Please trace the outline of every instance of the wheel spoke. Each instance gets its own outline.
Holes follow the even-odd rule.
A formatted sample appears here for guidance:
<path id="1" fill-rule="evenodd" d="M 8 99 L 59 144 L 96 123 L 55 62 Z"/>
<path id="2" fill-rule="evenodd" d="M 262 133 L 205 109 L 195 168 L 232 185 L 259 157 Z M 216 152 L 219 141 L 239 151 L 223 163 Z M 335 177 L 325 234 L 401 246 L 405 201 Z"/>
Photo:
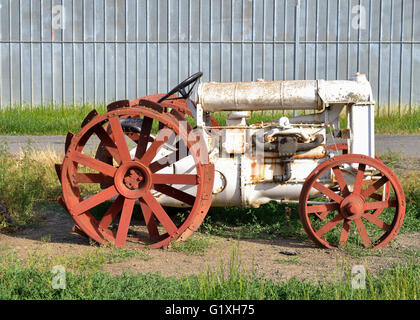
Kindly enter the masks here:
<path id="1" fill-rule="evenodd" d="M 335 201 L 338 203 L 341 203 L 343 199 L 342 197 L 318 182 L 313 183 L 313 187 L 322 193 L 326 196 Z"/>
<path id="2" fill-rule="evenodd" d="M 358 169 L 354 183 L 353 194 L 358 195 L 359 195 L 361 191 L 362 183 L 364 176 L 366 165 L 362 163 L 360 163 L 358 167 Z"/>
<path id="3" fill-rule="evenodd" d="M 325 203 L 327 204 L 315 205 L 308 205 L 306 210 L 308 214 L 309 213 L 313 213 L 317 215 L 321 220 L 324 220 L 327 215 L 332 211 L 335 210 L 339 210 L 340 206 L 338 203 Z"/>
<path id="4" fill-rule="evenodd" d="M 87 211 L 101 203 L 102 203 L 117 195 L 118 191 L 116 190 L 115 186 L 111 186 L 106 189 L 80 202 L 78 205 L 76 212 L 77 215 L 81 214 Z"/>
<path id="5" fill-rule="evenodd" d="M 174 155 L 176 158 L 177 153 L 176 151 L 162 158 L 151 163 L 149 167 L 152 173 L 153 173 L 157 172 L 166 167 L 173 164 L 173 163 L 170 162 L 170 159 L 173 159 Z"/>
<path id="6" fill-rule="evenodd" d="M 372 185 L 367 188 L 369 189 L 363 190 L 362 189 L 361 194 L 365 199 L 367 198 L 386 183 L 387 182 L 389 181 L 387 177 L 385 176 L 383 176 Z"/>
<path id="7" fill-rule="evenodd" d="M 159 238 L 159 234 L 157 226 L 157 224 L 154 217 L 153 216 L 153 212 L 145 202 L 143 199 L 139 199 L 141 209 L 149 234 L 151 240 L 156 240 Z"/>
<path id="8" fill-rule="evenodd" d="M 172 221 L 158 201 L 155 198 L 149 191 L 145 194 L 143 198 L 146 203 L 155 216 L 160 222 L 170 236 L 176 233 L 177 229 L 176 225 Z"/>
<path id="9" fill-rule="evenodd" d="M 161 130 L 156 137 L 154 142 L 152 143 L 143 156 L 140 160 L 144 165 L 148 166 L 152 160 L 153 160 L 161 146 L 168 140 L 167 131 L 168 130 Z"/>
<path id="10" fill-rule="evenodd" d="M 102 146 L 115 160 L 118 164 L 121 164 L 121 160 L 117 147 L 114 142 L 109 135 L 104 129 L 102 126 L 99 126 L 95 127 L 95 132 L 98 137 L 101 141 L 102 142 Z"/>
<path id="11" fill-rule="evenodd" d="M 140 135 L 139 133 L 135 132 L 125 132 L 125 135 L 129 138 L 135 143 L 138 144 L 139 139 Z"/>
<path id="12" fill-rule="evenodd" d="M 378 201 L 382 201 L 383 200 L 383 196 L 375 193 L 371 193 L 373 194 L 369 195 L 369 198 L 371 198 Z"/>
<path id="13" fill-rule="evenodd" d="M 194 185 L 198 184 L 198 176 L 194 174 L 152 174 L 152 180 L 154 184 L 173 184 L 190 185 Z"/>
<path id="14" fill-rule="evenodd" d="M 116 171 L 116 168 L 112 166 L 101 161 L 95 159 L 91 157 L 85 155 L 79 152 L 74 152 L 72 159 L 73 161 L 91 168 L 92 169 L 100 172 L 108 176 L 109 176 L 113 177 Z"/>
<path id="15" fill-rule="evenodd" d="M 135 143 L 138 144 L 140 136 L 140 134 L 135 132 L 125 132 L 125 135 L 129 138 Z M 153 142 L 154 140 L 155 139 L 151 136 L 148 137 L 148 142 Z"/>
<path id="16" fill-rule="evenodd" d="M 360 218 L 353 221 L 355 222 L 358 231 L 361 236 L 363 242 L 365 247 L 368 248 L 371 246 L 371 242 L 367 232 L 363 223 L 361 219 Z"/>
<path id="17" fill-rule="evenodd" d="M 185 192 L 177 189 L 171 186 L 170 186 L 163 184 L 156 184 L 151 187 L 155 190 L 175 199 L 185 203 L 191 206 L 193 206 L 196 198 L 192 195 Z"/>
<path id="18" fill-rule="evenodd" d="M 394 200 L 388 200 L 386 201 L 368 202 L 366 202 L 364 206 L 364 210 L 383 209 L 393 207 L 397 207 L 398 205 L 398 201 Z"/>
<path id="19" fill-rule="evenodd" d="M 346 241 L 347 243 L 350 228 L 351 222 L 351 220 L 344 220 L 342 230 L 340 237 L 339 244 L 344 247 L 346 246 Z"/>
<path id="20" fill-rule="evenodd" d="M 371 213 L 372 216 L 379 217 L 383 211 L 385 209 L 383 208 L 378 208 L 380 209 L 376 209 L 373 213 Z"/>
<path id="21" fill-rule="evenodd" d="M 115 201 L 107 211 L 100 221 L 99 223 L 99 227 L 103 229 L 108 229 L 109 226 L 121 210 L 124 202 L 124 197 L 120 195 L 119 195 Z"/>
<path id="22" fill-rule="evenodd" d="M 141 131 L 137 144 L 137 146 L 135 158 L 138 160 L 142 158 L 147 148 L 148 143 L 151 130 L 152 129 L 153 119 L 148 117 L 144 117 L 142 124 Z"/>
<path id="23" fill-rule="evenodd" d="M 120 157 L 123 162 L 126 161 L 131 161 L 131 157 L 128 148 L 125 138 L 125 135 L 122 129 L 121 122 L 120 124 L 120 120 L 118 117 L 114 117 L 109 119 L 110 124 L 113 135 Z"/>
<path id="24" fill-rule="evenodd" d="M 349 191 L 346 183 L 342 173 L 340 169 L 338 167 L 334 167 L 333 170 L 334 174 L 336 178 L 343 196 L 347 196 L 350 192 Z"/>
<path id="25" fill-rule="evenodd" d="M 149 168 L 153 173 L 157 172 L 166 167 L 173 164 L 189 155 L 187 154 L 180 156 L 179 151 L 180 150 L 178 150 L 158 160 L 151 163 Z M 171 161 L 171 160 L 175 160 L 176 161 Z"/>
<path id="26" fill-rule="evenodd" d="M 321 237 L 324 235 L 333 228 L 342 220 L 344 219 L 342 215 L 340 214 L 339 214 L 336 216 L 323 226 L 318 230 L 316 231 L 316 235 L 320 237 Z"/>
<path id="27" fill-rule="evenodd" d="M 391 226 L 386 223 L 373 214 L 371 214 L 367 213 L 362 216 L 364 218 L 368 221 L 372 223 L 385 231 L 389 231 L 391 227 Z"/>
<path id="28" fill-rule="evenodd" d="M 375 193 L 372 194 L 368 197 L 378 201 L 382 201 L 387 198 L 385 194 L 384 195 L 380 195 Z M 377 208 L 372 214 L 373 216 L 377 217 L 382 213 L 385 208 Z M 385 186 L 387 185 L 386 183 Z"/>
<path id="29" fill-rule="evenodd" d="M 135 199 L 125 199 L 124 202 L 122 211 L 116 236 L 115 245 L 115 246 L 119 248 L 124 247 L 127 237 L 129 227 L 133 210 L 134 209 Z"/>
<path id="30" fill-rule="evenodd" d="M 101 173 L 76 173 L 75 178 L 76 179 L 74 179 L 76 183 L 101 183 L 110 185 L 114 183 L 112 178 Z"/>

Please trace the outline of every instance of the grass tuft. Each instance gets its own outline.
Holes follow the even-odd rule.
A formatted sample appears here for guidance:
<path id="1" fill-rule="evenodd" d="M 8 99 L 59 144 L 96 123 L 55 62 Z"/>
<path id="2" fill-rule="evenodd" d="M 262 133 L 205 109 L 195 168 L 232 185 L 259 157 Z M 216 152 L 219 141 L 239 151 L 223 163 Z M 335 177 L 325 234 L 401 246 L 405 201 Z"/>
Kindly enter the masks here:
<path id="1" fill-rule="evenodd" d="M 0 229 L 9 229 L 13 230 L 20 226 L 26 226 L 35 224 L 43 220 L 37 213 L 43 204 L 47 202 L 55 201 L 61 190 L 59 182 L 54 169 L 54 164 L 61 161 L 60 157 L 56 154 L 47 150 L 45 151 L 36 151 L 31 149 L 30 145 L 17 154 L 12 154 L 8 151 L 7 145 L 3 144 L 0 147 L 0 198 L 7 209 L 9 214 L 14 219 L 15 224 L 11 225 L 9 220 L 0 217 Z"/>
<path id="2" fill-rule="evenodd" d="M 172 243 L 169 247 L 169 251 L 182 252 L 186 253 L 190 255 L 204 255 L 209 247 L 213 244 L 209 237 L 204 235 L 195 233 L 191 236 L 185 241 L 176 241 Z"/>
<path id="3" fill-rule="evenodd" d="M 298 256 L 294 256 L 296 257 L 286 258 L 279 258 L 275 260 L 277 262 L 275 263 L 284 264 L 290 264 L 297 265 L 301 264 Z"/>

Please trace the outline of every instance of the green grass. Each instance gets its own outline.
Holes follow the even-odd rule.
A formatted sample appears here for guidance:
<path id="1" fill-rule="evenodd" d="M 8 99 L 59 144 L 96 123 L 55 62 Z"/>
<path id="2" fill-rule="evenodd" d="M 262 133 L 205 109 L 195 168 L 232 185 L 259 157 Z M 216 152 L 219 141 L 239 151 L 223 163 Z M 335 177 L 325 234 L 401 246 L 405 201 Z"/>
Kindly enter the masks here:
<path id="1" fill-rule="evenodd" d="M 2 244 L 4 245 L 0 245 L 0 252 L 5 251 L 6 251 L 12 248 L 11 246 L 7 244 Z"/>
<path id="2" fill-rule="evenodd" d="M 75 272 L 66 270 L 66 289 L 53 289 L 51 285 L 54 274 L 50 271 L 51 264 L 37 261 L 36 265 L 17 261 L 12 264 L 9 257 L 1 256 L 0 271 L 0 299 L 138 299 L 145 300 L 152 299 L 175 300 L 183 299 L 240 300 L 244 299 L 255 300 L 289 300 L 304 299 L 317 300 L 390 299 L 394 300 L 403 299 L 418 299 L 420 295 L 420 265 L 414 259 L 407 263 L 395 265 L 394 268 L 384 271 L 378 276 L 374 276 L 367 272 L 365 289 L 353 289 L 351 283 L 353 275 L 349 272 L 345 272 L 343 277 L 330 281 L 305 281 L 294 278 L 279 282 L 259 276 L 252 269 L 248 272 L 241 265 L 236 247 L 232 247 L 232 252 L 230 261 L 226 263 L 220 262 L 218 268 L 190 276 L 185 276 L 180 279 L 173 277 L 163 277 L 160 273 L 136 274 L 125 272 L 119 276 L 113 276 L 102 271 L 88 269 L 96 272 Z"/>
<path id="3" fill-rule="evenodd" d="M 248 120 L 247 118 L 247 123 L 251 124 L 261 122 L 272 122 L 270 121 L 276 120 L 283 116 L 291 117 L 294 116 L 292 112 L 277 111 L 273 111 L 269 110 L 271 111 L 267 111 L 261 112 L 263 111 L 253 112 L 252 111 L 251 116 Z M 226 118 L 229 113 L 230 112 L 216 112 L 211 114 L 219 123 L 219 124 L 223 126 L 226 125 Z"/>
<path id="4" fill-rule="evenodd" d="M 51 234 L 47 234 L 49 235 L 42 236 L 40 239 L 41 242 L 47 243 L 51 242 Z"/>
<path id="5" fill-rule="evenodd" d="M 46 105 L 32 108 L 28 106 L 21 106 L 5 107 L 0 110 L 0 135 L 65 135 L 69 131 L 77 133 L 80 129 L 81 123 L 86 116 L 92 109 L 96 109 L 100 113 L 105 113 L 106 109 L 104 105 L 88 105 L 64 106 Z"/>
<path id="6" fill-rule="evenodd" d="M 106 106 L 102 104 L 93 105 L 85 104 L 79 105 L 45 105 L 33 107 L 27 106 L 6 106 L 0 109 L 0 135 L 65 135 L 69 131 L 77 133 L 80 129 L 81 122 L 92 109 L 96 109 L 100 113 L 106 113 Z M 392 113 L 389 115 L 377 115 L 375 119 L 375 132 L 379 134 L 420 134 L 420 108 L 413 108 L 414 112 L 405 114 Z M 247 123 L 268 122 L 278 119 L 283 116 L 293 117 L 293 113 L 289 111 L 260 111 L 258 112 L 253 112 Z M 226 120 L 227 112 L 218 112 L 212 114 L 221 125 L 226 125 Z M 342 127 L 346 125 L 346 119 L 341 117 L 340 124 Z"/>
<path id="7" fill-rule="evenodd" d="M 412 113 L 409 113 L 400 115 L 397 113 L 392 113 L 389 115 L 384 115 L 376 116 L 375 121 L 375 132 L 378 134 L 420 134 L 420 109 L 416 108 Z"/>
<path id="8" fill-rule="evenodd" d="M 420 108 L 416 107 L 411 113 L 405 113 L 400 115 L 398 112 L 393 112 L 389 114 L 383 114 L 375 115 L 375 134 L 420 134 Z M 344 129 L 347 125 L 347 118 L 341 114 L 340 119 L 340 127 Z"/>
<path id="9" fill-rule="evenodd" d="M 286 264 L 299 265 L 300 263 L 298 255 L 293 257 L 287 258 L 279 258 L 275 260 L 276 263 L 281 264 Z"/>
<path id="10" fill-rule="evenodd" d="M 190 255 L 204 255 L 209 247 L 210 248 L 213 242 L 209 237 L 198 233 L 196 233 L 191 236 L 185 241 L 181 242 L 180 241 L 176 241 L 171 244 L 168 249 L 171 251 L 180 252 L 186 253 Z"/>
<path id="11" fill-rule="evenodd" d="M 235 238 L 240 237 L 241 239 L 252 238 L 272 239 L 278 237 L 289 237 L 300 238 L 304 237 L 304 232 L 299 219 L 298 209 L 297 205 L 289 205 L 279 204 L 275 202 L 271 202 L 258 208 L 224 207 L 211 207 L 199 230 L 204 233 L 218 236 Z M 290 222 L 286 217 L 284 213 L 287 206 L 291 209 Z"/>

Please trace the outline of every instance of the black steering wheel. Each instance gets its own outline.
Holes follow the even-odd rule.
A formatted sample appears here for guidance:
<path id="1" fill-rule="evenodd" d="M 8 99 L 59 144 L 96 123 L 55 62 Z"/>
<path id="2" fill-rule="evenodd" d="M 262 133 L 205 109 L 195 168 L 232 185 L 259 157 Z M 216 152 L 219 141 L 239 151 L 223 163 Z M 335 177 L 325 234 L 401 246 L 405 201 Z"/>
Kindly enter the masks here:
<path id="1" fill-rule="evenodd" d="M 180 83 L 166 94 L 165 96 L 158 100 L 158 104 L 166 100 L 188 99 L 190 96 L 195 85 L 198 80 L 203 74 L 202 72 L 197 72 L 186 79 Z M 176 93 L 180 93 L 181 97 L 169 98 L 172 95 Z M 187 91 L 185 91 L 185 88 L 192 84 L 193 83 L 194 83 L 191 88 Z"/>

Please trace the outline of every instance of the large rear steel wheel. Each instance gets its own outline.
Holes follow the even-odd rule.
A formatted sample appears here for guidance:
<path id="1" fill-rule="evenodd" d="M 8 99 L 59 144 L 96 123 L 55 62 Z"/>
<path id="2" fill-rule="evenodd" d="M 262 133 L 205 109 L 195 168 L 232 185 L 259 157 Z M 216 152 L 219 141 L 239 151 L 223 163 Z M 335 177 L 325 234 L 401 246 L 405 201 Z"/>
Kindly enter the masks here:
<path id="1" fill-rule="evenodd" d="M 76 222 L 78 229 L 94 240 L 100 243 L 111 242 L 117 247 L 124 247 L 127 241 L 137 242 L 140 247 L 158 248 L 167 246 L 176 239 L 184 240 L 198 228 L 210 208 L 214 173 L 214 166 L 209 163 L 206 146 L 201 136 L 196 133 L 191 140 L 191 127 L 187 125 L 180 126 L 180 121 L 185 119 L 175 110 L 165 114 L 163 106 L 147 100 L 136 100 L 109 108 L 106 114 L 100 115 L 92 111 L 82 124 L 82 130 L 76 135 L 68 134 L 65 157 L 62 165 L 57 167 L 62 186 L 63 197 L 60 201 Z M 190 208 L 188 213 L 182 217 L 172 217 L 157 199 L 160 194 L 177 200 L 185 207 Z M 104 150 L 112 159 L 111 163 L 97 158 L 85 151 L 85 145 L 92 140 L 96 135 Z M 193 171 L 165 174 L 163 170 L 186 157 L 193 157 Z M 135 139 L 122 129 L 121 120 L 130 119 L 142 119 L 141 131 L 137 134 Z M 101 206 L 114 200 L 104 214 L 99 217 L 89 211 Z M 143 220 L 142 229 L 131 230 L 133 218 L 138 213 Z M 172 154 L 159 158 L 159 150 L 169 144 L 173 150 Z M 181 190 L 182 185 L 191 185 L 196 186 L 194 193 Z M 131 139 L 135 144 L 135 149 L 130 153 L 127 142 Z M 157 131 L 154 139 L 149 138 L 153 131 Z M 186 152 L 180 152 L 181 147 L 187 148 Z"/>
<path id="2" fill-rule="evenodd" d="M 404 218 L 406 203 L 402 187 L 395 174 L 379 160 L 367 156 L 354 154 L 346 154 L 329 159 L 318 166 L 307 178 L 303 186 L 299 201 L 299 208 L 300 218 L 305 230 L 313 241 L 321 247 L 330 248 L 335 248 L 339 246 L 346 246 L 349 242 L 369 248 L 383 248 L 398 234 Z M 330 172 L 333 177 L 333 184 L 329 176 Z"/>

